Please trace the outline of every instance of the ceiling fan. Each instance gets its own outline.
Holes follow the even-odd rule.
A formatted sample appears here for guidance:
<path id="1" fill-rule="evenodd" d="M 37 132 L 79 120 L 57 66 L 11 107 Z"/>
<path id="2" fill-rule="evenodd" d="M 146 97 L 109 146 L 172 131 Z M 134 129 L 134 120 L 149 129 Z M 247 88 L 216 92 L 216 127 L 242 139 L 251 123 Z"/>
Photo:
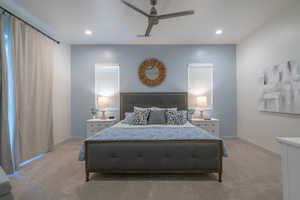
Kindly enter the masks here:
<path id="1" fill-rule="evenodd" d="M 158 25 L 159 24 L 159 20 L 162 20 L 177 17 L 185 16 L 194 14 L 194 12 L 193 10 L 189 10 L 180 12 L 171 13 L 159 15 L 155 7 L 157 3 L 157 0 L 150 0 L 152 7 L 149 14 L 140 9 L 129 3 L 124 0 L 121 0 L 124 4 L 138 12 L 148 18 L 148 26 L 146 30 L 145 35 L 141 35 L 144 37 L 150 37 L 150 33 L 154 25 Z"/>

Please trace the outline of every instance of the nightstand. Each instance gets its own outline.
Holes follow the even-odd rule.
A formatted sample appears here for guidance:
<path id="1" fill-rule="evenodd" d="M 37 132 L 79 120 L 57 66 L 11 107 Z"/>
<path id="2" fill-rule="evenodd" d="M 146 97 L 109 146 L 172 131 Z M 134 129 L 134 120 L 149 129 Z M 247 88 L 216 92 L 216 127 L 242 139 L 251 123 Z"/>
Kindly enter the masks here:
<path id="1" fill-rule="evenodd" d="M 192 124 L 197 127 L 201 128 L 213 134 L 214 136 L 219 137 L 220 137 L 219 128 L 219 120 L 217 119 L 206 120 L 196 119 L 192 119 L 190 120 L 191 124 Z"/>
<path id="2" fill-rule="evenodd" d="M 116 123 L 116 119 L 109 119 L 105 120 L 99 119 L 90 119 L 86 121 L 86 137 L 94 136 L 97 133 L 103 129 L 108 128 L 112 126 Z"/>

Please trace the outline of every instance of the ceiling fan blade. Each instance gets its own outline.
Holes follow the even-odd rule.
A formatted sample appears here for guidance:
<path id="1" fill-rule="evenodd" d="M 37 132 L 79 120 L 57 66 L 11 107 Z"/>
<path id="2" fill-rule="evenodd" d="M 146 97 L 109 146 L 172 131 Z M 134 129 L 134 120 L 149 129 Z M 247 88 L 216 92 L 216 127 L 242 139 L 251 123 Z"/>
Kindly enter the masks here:
<path id="1" fill-rule="evenodd" d="M 149 23 L 145 34 L 145 37 L 149 37 L 150 35 L 151 29 L 152 31 L 153 24 L 151 23 Z"/>
<path id="2" fill-rule="evenodd" d="M 167 19 L 177 17 L 185 16 L 189 15 L 193 15 L 194 13 L 194 11 L 192 10 L 187 10 L 189 11 L 184 11 L 180 12 L 172 13 L 161 15 L 158 16 L 158 19 Z"/>
<path id="3" fill-rule="evenodd" d="M 147 37 L 143 34 L 138 34 L 137 37 L 140 38 L 144 38 Z"/>
<path id="4" fill-rule="evenodd" d="M 149 17 L 149 14 L 148 14 L 142 10 L 127 2 L 123 0 L 120 1 L 122 2 L 129 7 L 133 9 L 143 15 L 147 17 Z"/>

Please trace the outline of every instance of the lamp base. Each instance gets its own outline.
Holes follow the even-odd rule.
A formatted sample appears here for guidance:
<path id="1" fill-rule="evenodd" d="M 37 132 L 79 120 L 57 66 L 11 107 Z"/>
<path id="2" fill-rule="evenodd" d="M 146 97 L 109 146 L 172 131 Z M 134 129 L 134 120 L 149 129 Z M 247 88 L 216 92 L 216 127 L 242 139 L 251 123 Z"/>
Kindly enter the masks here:
<path id="1" fill-rule="evenodd" d="M 103 110 L 101 112 L 102 114 L 100 118 L 100 119 L 105 120 L 106 120 L 105 112 L 107 111 Z"/>
<path id="2" fill-rule="evenodd" d="M 200 112 L 200 119 L 203 120 L 205 119 L 204 115 L 204 111 L 202 109 Z"/>

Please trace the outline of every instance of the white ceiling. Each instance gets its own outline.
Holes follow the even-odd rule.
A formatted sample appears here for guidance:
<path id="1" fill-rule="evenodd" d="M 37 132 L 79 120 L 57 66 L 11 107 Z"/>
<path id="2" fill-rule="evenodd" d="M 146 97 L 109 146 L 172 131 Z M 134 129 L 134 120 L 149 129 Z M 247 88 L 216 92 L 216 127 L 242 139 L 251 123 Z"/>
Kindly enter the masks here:
<path id="1" fill-rule="evenodd" d="M 165 13 L 192 9 L 196 10 L 194 15 L 161 21 L 159 25 L 154 27 L 150 38 L 138 38 L 137 34 L 144 34 L 147 24 L 147 19 L 143 16 L 127 7 L 118 0 L 13 0 L 15 4 L 26 10 L 41 21 L 49 26 L 58 38 L 73 44 L 226 44 L 237 43 L 248 35 L 256 30 L 273 17 L 299 0 L 158 0 L 158 4 L 157 8 L 159 13 Z M 151 8 L 149 4 L 150 0 L 126 0 L 129 2 L 148 12 Z M 224 34 L 220 36 L 215 35 L 216 29 L 224 29 Z M 87 29 L 93 30 L 93 36 L 87 36 L 83 33 Z"/>

